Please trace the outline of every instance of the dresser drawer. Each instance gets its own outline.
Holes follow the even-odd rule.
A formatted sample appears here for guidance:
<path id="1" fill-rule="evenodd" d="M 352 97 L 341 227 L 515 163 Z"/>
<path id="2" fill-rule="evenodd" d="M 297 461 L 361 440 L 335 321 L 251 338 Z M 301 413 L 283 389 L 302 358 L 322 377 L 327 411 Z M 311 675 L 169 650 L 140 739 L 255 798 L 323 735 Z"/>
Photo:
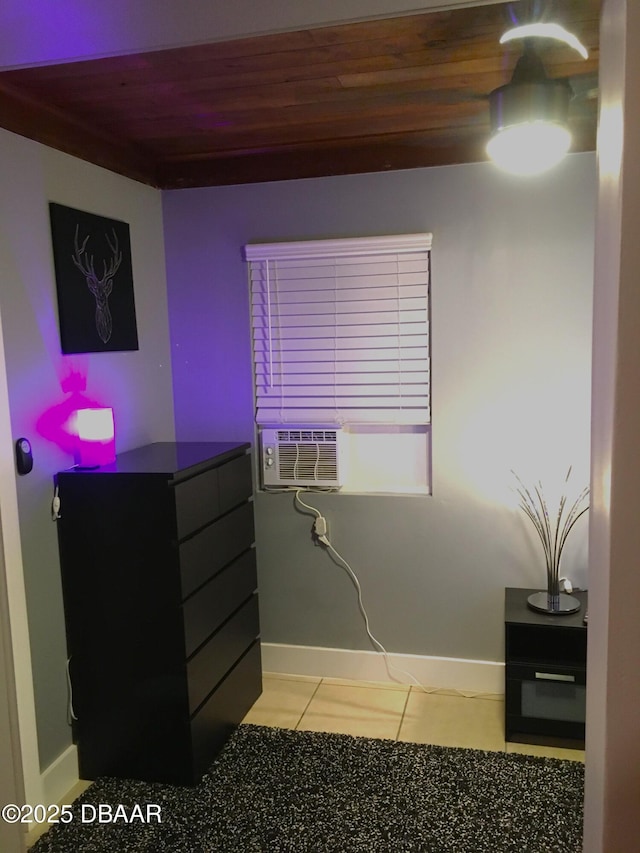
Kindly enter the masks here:
<path id="1" fill-rule="evenodd" d="M 175 497 L 177 532 L 178 539 L 181 539 L 210 522 L 220 514 L 218 468 L 213 468 L 180 483 L 175 486 Z"/>
<path id="2" fill-rule="evenodd" d="M 253 504 L 247 503 L 242 505 L 202 530 L 198 534 L 179 545 L 179 552 L 182 594 L 184 599 L 226 565 L 250 547 L 254 540 Z"/>
<path id="3" fill-rule="evenodd" d="M 220 509 L 221 513 L 234 507 L 251 497 L 253 492 L 251 457 L 248 453 L 232 460 L 219 468 L 219 489 Z"/>
<path id="4" fill-rule="evenodd" d="M 262 678 L 260 645 L 257 641 L 240 660 L 191 720 L 191 734 L 194 778 L 198 779 L 209 767 L 215 755 L 233 730 L 243 719 L 262 691 Z"/>
<path id="5" fill-rule="evenodd" d="M 202 648 L 187 665 L 189 708 L 192 714 L 218 683 L 233 666 L 259 634 L 258 596 L 254 594 L 248 602 L 239 609 Z"/>
<path id="6" fill-rule="evenodd" d="M 255 591 L 257 585 L 255 549 L 251 548 L 215 576 L 184 603 L 183 609 L 186 655 L 190 656 L 223 622 L 233 612 Z"/>

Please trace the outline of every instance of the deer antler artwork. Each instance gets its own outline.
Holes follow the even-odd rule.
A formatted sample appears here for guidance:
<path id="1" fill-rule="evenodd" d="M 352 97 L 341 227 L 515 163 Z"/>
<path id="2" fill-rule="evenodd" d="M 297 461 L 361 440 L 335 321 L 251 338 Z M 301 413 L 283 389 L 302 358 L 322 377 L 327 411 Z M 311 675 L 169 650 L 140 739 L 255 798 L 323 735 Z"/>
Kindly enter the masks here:
<path id="1" fill-rule="evenodd" d="M 86 254 L 86 247 L 91 235 L 86 236 L 80 246 L 79 239 L 79 225 L 76 225 L 75 232 L 73 262 L 84 276 L 88 288 L 95 298 L 96 306 L 95 317 L 96 329 L 101 340 L 105 344 L 110 340 L 113 329 L 113 323 L 109 305 L 109 297 L 113 288 L 113 281 L 122 261 L 122 253 L 119 247 L 117 233 L 112 229 L 113 241 L 107 233 L 105 237 L 111 253 L 110 261 L 103 260 L 103 267 L 101 276 L 95 272 L 93 255 Z"/>

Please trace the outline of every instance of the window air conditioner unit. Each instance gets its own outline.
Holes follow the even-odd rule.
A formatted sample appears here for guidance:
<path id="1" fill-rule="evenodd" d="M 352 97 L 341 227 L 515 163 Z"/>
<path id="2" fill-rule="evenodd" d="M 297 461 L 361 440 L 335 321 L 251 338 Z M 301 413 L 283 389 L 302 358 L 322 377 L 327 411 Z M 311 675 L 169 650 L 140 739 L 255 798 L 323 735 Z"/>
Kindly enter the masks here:
<path id="1" fill-rule="evenodd" d="M 341 445 L 344 441 L 344 436 L 340 428 L 306 427 L 278 427 L 261 429 L 261 458 L 263 486 L 283 486 L 339 488 L 343 483 L 341 465 Z"/>

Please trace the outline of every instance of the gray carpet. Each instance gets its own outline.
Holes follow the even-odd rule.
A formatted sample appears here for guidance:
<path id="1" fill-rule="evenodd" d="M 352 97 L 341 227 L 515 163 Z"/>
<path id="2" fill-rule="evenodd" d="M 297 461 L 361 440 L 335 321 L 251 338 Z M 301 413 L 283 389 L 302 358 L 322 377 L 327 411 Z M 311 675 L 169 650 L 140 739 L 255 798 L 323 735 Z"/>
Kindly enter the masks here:
<path id="1" fill-rule="evenodd" d="M 252 853 L 552 853 L 580 853 L 582 846 L 584 766 L 579 762 L 316 733 L 243 725 L 235 732 L 198 787 L 192 789 L 104 778 L 96 781 L 74 805 L 74 821 L 53 827 L 32 849 L 36 853 Z M 82 808 L 92 816 L 91 804 L 125 805 L 124 813 L 133 817 L 133 807 L 139 804 L 145 814 L 147 803 L 159 806 L 162 822 L 81 822 Z"/>

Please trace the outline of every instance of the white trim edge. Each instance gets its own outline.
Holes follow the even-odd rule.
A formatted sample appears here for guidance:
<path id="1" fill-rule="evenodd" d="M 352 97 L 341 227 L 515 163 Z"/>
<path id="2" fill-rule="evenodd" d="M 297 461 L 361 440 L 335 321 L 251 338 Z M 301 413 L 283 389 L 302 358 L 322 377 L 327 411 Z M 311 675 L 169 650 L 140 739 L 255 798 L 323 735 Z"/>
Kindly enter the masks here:
<path id="1" fill-rule="evenodd" d="M 363 254 L 368 255 L 425 251 L 430 251 L 432 246 L 432 232 L 423 233 L 335 239 L 272 243 L 250 244 L 244 245 L 245 260 L 252 261 L 312 258 L 354 256 Z"/>
<path id="2" fill-rule="evenodd" d="M 26 803 L 44 803 L 40 782 L 40 771 L 33 677 L 21 543 L 12 428 L 10 418 L 9 396 L 2 323 L 0 317 L 0 444 L 2 448 L 0 455 L 0 546 L 2 553 L 0 560 L 0 570 L 5 572 L 11 643 L 20 746 L 21 768 Z"/>
<path id="3" fill-rule="evenodd" d="M 41 782 L 43 794 L 43 804 L 56 804 L 61 802 L 74 787 L 78 784 L 79 780 L 77 749 L 76 745 L 71 745 L 46 768 L 41 776 Z"/>
<path id="4" fill-rule="evenodd" d="M 410 684 L 414 683 L 410 678 L 392 670 L 394 678 L 388 673 L 383 655 L 377 652 L 269 643 L 262 643 L 262 660 L 264 672 L 379 682 L 399 681 Z M 485 661 L 389 653 L 388 658 L 392 666 L 410 673 L 422 686 L 492 694 L 504 694 L 504 662 Z"/>

